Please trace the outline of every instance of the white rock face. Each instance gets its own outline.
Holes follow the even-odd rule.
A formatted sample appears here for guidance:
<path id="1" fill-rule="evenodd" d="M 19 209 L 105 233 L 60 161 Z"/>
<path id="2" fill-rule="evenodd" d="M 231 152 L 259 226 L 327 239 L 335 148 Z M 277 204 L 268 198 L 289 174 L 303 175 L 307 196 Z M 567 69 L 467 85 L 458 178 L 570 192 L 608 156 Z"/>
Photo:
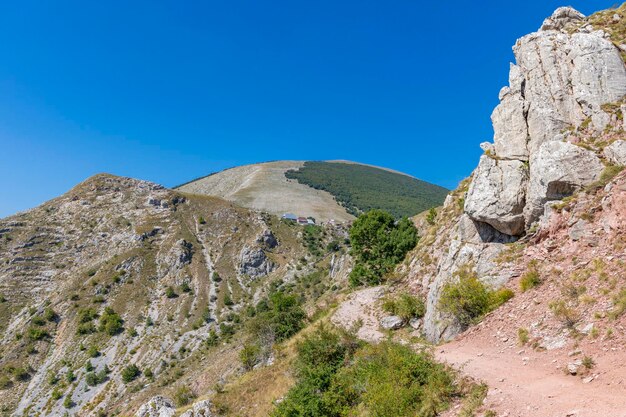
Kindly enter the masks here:
<path id="1" fill-rule="evenodd" d="M 472 219 L 489 224 L 502 233 L 515 236 L 524 233 L 524 219 L 523 212 L 525 204 L 525 189 L 528 178 L 528 170 L 525 164 L 518 160 L 498 160 L 483 154 L 474 175 L 475 177 L 469 188 L 465 206 L 465 211 Z"/>
<path id="2" fill-rule="evenodd" d="M 173 417 L 176 413 L 176 409 L 174 405 L 172 400 L 161 396 L 155 396 L 146 403 L 141 406 L 135 415 L 137 417 Z"/>
<path id="3" fill-rule="evenodd" d="M 179 417 L 210 417 L 214 415 L 211 412 L 211 401 L 207 400 L 197 402 L 193 405 L 192 409 L 186 411 Z"/>
<path id="4" fill-rule="evenodd" d="M 604 150 L 604 156 L 612 163 L 616 165 L 626 166 L 626 140 L 618 140 L 607 146 Z"/>
<path id="5" fill-rule="evenodd" d="M 380 321 L 380 324 L 383 329 L 390 330 L 396 330 L 402 328 L 404 324 L 404 321 L 401 317 L 392 315 L 393 316 L 387 316 L 383 317 Z"/>
<path id="6" fill-rule="evenodd" d="M 528 160 L 528 150 L 527 146 L 528 138 L 528 128 L 526 120 L 526 116 L 528 109 L 528 105 L 524 99 L 523 93 L 525 82 L 524 77 L 520 69 L 517 65 L 511 64 L 509 75 L 509 82 L 510 86 L 503 88 L 500 94 L 500 103 L 494 110 L 491 116 L 494 132 L 495 151 L 500 158 Z"/>
<path id="7" fill-rule="evenodd" d="M 530 180 L 527 192 L 527 203 L 525 209 L 525 216 L 528 226 L 538 220 L 544 209 L 544 203 L 550 200 L 559 200 L 598 180 L 603 170 L 604 166 L 598 157 L 592 152 L 567 142 L 561 142 L 552 141 L 543 144 L 536 153 L 532 155 L 530 163 Z"/>
<path id="8" fill-rule="evenodd" d="M 560 199 L 596 179 L 602 169 L 599 159 L 583 149 L 563 142 L 566 129 L 576 128 L 584 122 L 597 132 L 601 132 L 610 121 L 610 115 L 601 110 L 603 104 L 619 101 L 626 95 L 626 69 L 618 48 L 599 31 L 576 29 L 583 24 L 584 15 L 569 7 L 561 7 L 545 20 L 540 30 L 520 38 L 513 48 L 517 63 L 510 66 L 509 85 L 500 91 L 500 102 L 492 114 L 495 154 L 488 152 L 498 163 L 486 159 L 482 157 L 466 199 L 465 211 L 472 219 L 490 224 L 500 232 L 512 235 L 519 235 L 540 217 L 545 202 L 551 199 Z M 607 149 L 608 160 L 626 160 L 620 144 Z M 526 174 L 521 166 L 530 160 L 530 172 Z"/>
<path id="9" fill-rule="evenodd" d="M 437 273 L 429 285 L 426 306 L 426 312 L 423 323 L 424 333 L 427 339 L 433 342 L 438 342 L 451 339 L 463 330 L 453 319 L 443 316 L 437 307 L 441 291 L 446 283 L 453 279 L 455 273 L 463 266 L 472 265 L 481 281 L 493 286 L 499 286 L 508 281 L 510 277 L 507 272 L 501 270 L 494 260 L 505 247 L 504 243 L 510 243 L 516 239 L 510 236 L 499 232 L 487 224 L 472 220 L 468 215 L 463 215 L 452 228 L 450 244 L 447 251 L 442 257 L 437 266 Z"/>

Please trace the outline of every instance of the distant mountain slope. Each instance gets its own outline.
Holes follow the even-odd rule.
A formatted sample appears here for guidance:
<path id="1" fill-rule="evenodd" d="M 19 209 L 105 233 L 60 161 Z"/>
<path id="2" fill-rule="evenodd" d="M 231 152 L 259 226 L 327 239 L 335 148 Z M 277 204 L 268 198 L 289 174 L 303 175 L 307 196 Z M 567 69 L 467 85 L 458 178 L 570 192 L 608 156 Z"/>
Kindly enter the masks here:
<path id="1" fill-rule="evenodd" d="M 366 165 L 342 162 L 319 162 L 305 162 L 300 169 L 287 171 L 285 176 L 319 190 L 323 190 L 332 194 L 336 199 L 350 214 L 357 215 L 362 212 L 377 208 L 387 210 L 396 217 L 407 216 L 412 216 L 428 209 L 442 204 L 448 192 L 445 188 L 422 181 L 408 175 L 385 169 Z"/>
<path id="2" fill-rule="evenodd" d="M 407 175 L 384 169 L 346 161 L 328 162 L 277 161 L 265 163 L 248 165 L 228 169 L 184 184 L 175 189 L 183 192 L 221 197 L 247 208 L 260 210 L 279 215 L 288 212 L 301 216 L 311 216 L 320 221 L 332 220 L 343 221 L 351 220 L 355 214 L 373 208 L 383 208 L 397 215 L 413 215 L 428 208 L 441 204 L 447 193 L 446 189 L 421 181 Z"/>
<path id="3" fill-rule="evenodd" d="M 345 209 L 335 202 L 333 196 L 326 192 L 315 190 L 309 187 L 287 179 L 284 175 L 286 171 L 299 168 L 303 165 L 303 161 L 278 161 L 265 163 L 241 166 L 225 170 L 180 186 L 177 190 L 188 193 L 208 195 L 220 197 L 244 207 L 279 215 L 290 212 L 299 216 L 311 216 L 320 221 L 326 221 L 332 219 L 343 222 L 353 218 Z"/>

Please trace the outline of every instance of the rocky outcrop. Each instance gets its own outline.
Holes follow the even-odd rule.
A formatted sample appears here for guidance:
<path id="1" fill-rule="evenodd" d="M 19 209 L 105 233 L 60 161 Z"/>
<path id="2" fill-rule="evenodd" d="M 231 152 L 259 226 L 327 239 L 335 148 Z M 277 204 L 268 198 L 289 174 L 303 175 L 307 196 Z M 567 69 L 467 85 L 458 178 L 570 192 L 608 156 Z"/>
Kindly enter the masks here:
<path id="1" fill-rule="evenodd" d="M 137 417 L 173 417 L 176 413 L 176 409 L 172 400 L 161 396 L 155 396 L 146 403 L 141 406 L 135 415 Z"/>
<path id="2" fill-rule="evenodd" d="M 463 330 L 453 318 L 442 315 L 438 308 L 441 290 L 463 268 L 471 268 L 483 282 L 495 287 L 503 285 L 517 272 L 504 270 L 495 262 L 507 244 L 515 241 L 533 227 L 543 215 L 553 213 L 551 201 L 562 199 L 597 181 L 604 169 L 602 160 L 591 147 L 579 142 L 571 133 L 581 131 L 590 137 L 600 134 L 617 123 L 615 109 L 626 94 L 626 69 L 619 50 L 604 33 L 591 27 L 584 16 L 572 8 L 564 7 L 556 10 L 543 24 L 540 30 L 519 39 L 513 48 L 516 63 L 509 66 L 509 85 L 499 92 L 500 102 L 492 114 L 495 142 L 481 144 L 484 154 L 472 176 L 465 198 L 462 214 L 458 215 L 453 206 L 463 202 L 463 195 L 450 195 L 438 217 L 448 219 L 449 225 L 438 230 L 429 247 L 419 248 L 411 264 L 409 277 L 420 278 L 413 283 L 426 294 L 426 312 L 423 325 L 425 336 L 433 342 L 450 339 Z M 626 146 L 619 140 L 605 149 L 604 156 L 610 163 L 622 165 L 626 158 Z M 586 239 L 585 229 L 580 224 L 572 230 L 572 239 Z"/>
<path id="3" fill-rule="evenodd" d="M 493 112 L 494 145 L 481 160 L 466 200 L 465 211 L 472 219 L 490 224 L 499 231 L 511 235 L 520 235 L 540 218 L 545 201 L 562 198 L 598 179 L 602 168 L 599 158 L 586 150 L 564 142 L 567 129 L 576 129 L 582 125 L 596 132 L 602 132 L 612 117 L 601 108 L 604 104 L 620 101 L 626 94 L 626 69 L 618 48 L 600 31 L 596 31 L 584 22 L 584 16 L 572 8 L 561 7 L 545 20 L 540 30 L 518 39 L 513 49 L 517 63 L 510 66 L 509 85 L 500 91 L 500 103 Z M 616 145 L 607 151 L 613 158 L 619 149 Z M 529 161 L 530 169 L 524 169 Z"/>
<path id="4" fill-rule="evenodd" d="M 626 166 L 626 140 L 618 140 L 607 146 L 604 150 L 604 155 L 607 159 L 607 160 L 616 165 Z"/>
<path id="5" fill-rule="evenodd" d="M 499 160 L 484 154 L 481 158 L 468 192 L 464 211 L 474 220 L 487 223 L 503 233 L 514 236 L 522 234 L 524 230 L 524 219 L 523 212 L 525 204 L 525 195 L 524 188 L 528 179 L 528 169 L 525 163 L 518 160 Z"/>
<path id="6" fill-rule="evenodd" d="M 211 402 L 208 400 L 204 400 L 193 404 L 192 408 L 182 413 L 180 417 L 210 417 L 214 415 L 211 412 Z"/>
<path id="7" fill-rule="evenodd" d="M 278 241 L 270 229 L 265 229 L 257 238 L 257 243 L 263 244 L 266 248 L 271 249 L 279 245 Z"/>
<path id="8" fill-rule="evenodd" d="M 268 259 L 262 248 L 256 247 L 245 246 L 242 250 L 240 254 L 239 270 L 240 274 L 247 276 L 251 279 L 255 279 L 267 275 L 274 270 L 275 265 L 272 261 Z"/>
<path id="9" fill-rule="evenodd" d="M 530 179 L 527 192 L 527 204 L 525 210 L 525 216 L 528 223 L 535 221 L 540 217 L 544 210 L 544 205 L 547 201 L 559 200 L 572 194 L 585 186 L 598 180 L 603 170 L 604 166 L 598 157 L 592 152 L 575 145 L 566 142 L 552 141 L 543 144 L 536 153 L 532 155 L 530 166 Z"/>

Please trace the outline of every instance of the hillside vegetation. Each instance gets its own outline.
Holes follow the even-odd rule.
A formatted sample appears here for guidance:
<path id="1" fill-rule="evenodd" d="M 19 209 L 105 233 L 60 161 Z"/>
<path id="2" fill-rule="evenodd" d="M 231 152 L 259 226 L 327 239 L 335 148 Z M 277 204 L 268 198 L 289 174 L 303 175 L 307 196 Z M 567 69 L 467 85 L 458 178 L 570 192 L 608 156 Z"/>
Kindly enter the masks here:
<path id="1" fill-rule="evenodd" d="M 301 169 L 285 171 L 285 176 L 316 189 L 325 191 L 333 195 L 337 201 L 351 214 L 357 216 L 361 213 L 374 209 L 382 209 L 392 213 L 397 219 L 404 216 L 408 217 L 442 204 L 448 192 L 445 188 L 405 175 L 369 166 L 336 162 L 305 162 Z"/>

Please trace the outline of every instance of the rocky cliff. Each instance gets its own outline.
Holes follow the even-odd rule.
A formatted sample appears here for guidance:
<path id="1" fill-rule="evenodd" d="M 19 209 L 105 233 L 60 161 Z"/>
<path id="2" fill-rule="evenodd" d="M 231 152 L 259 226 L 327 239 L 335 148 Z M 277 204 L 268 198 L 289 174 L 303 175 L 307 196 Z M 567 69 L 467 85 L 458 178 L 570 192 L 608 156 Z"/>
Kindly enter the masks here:
<path id="1" fill-rule="evenodd" d="M 625 7 L 602 12 L 588 18 L 570 7 L 559 8 L 544 21 L 539 30 L 519 39 L 512 48 L 517 62 L 510 65 L 508 86 L 499 92 L 500 103 L 492 113 L 494 133 L 493 142 L 480 145 L 485 152 L 471 178 L 450 195 L 440 213 L 440 220 L 436 230 L 431 230 L 415 252 L 408 268 L 410 280 L 427 298 L 427 311 L 424 328 L 426 336 L 433 341 L 450 338 L 462 330 L 453 319 L 441 316 L 437 304 L 442 286 L 455 278 L 455 273 L 463 266 L 470 266 L 484 282 L 498 287 L 507 281 L 517 272 L 500 268 L 494 261 L 507 244 L 536 232 L 556 202 L 581 191 L 600 180 L 617 165 L 624 164 L 624 125 L 626 85 L 626 67 L 623 60 L 626 50 Z"/>

